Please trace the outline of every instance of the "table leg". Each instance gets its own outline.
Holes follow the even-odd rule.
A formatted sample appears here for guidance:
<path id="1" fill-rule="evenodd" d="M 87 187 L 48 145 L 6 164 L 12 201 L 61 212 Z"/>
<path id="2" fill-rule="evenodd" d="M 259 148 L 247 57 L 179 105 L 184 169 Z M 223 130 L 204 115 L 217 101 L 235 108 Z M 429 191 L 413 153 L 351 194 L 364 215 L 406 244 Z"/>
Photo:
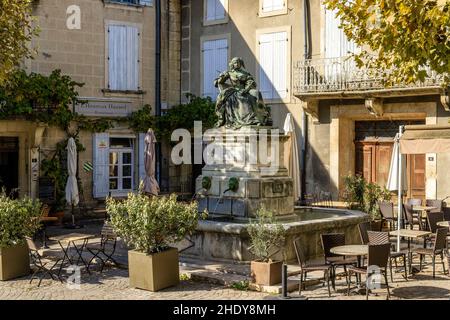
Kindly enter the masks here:
<path id="1" fill-rule="evenodd" d="M 77 264 L 78 265 L 80 261 L 81 260 L 84 265 L 85 266 L 88 273 L 90 274 L 90 272 L 87 264 L 85 260 L 83 259 L 82 254 L 82 253 L 88 242 L 88 239 L 85 239 L 82 244 L 80 248 L 77 247 L 74 241 L 73 244 L 73 245 L 78 255 Z"/>
<path id="2" fill-rule="evenodd" d="M 44 223 L 43 226 L 43 248 L 47 249 L 49 248 L 46 241 L 46 227 Z"/>
<path id="3" fill-rule="evenodd" d="M 62 250 L 64 255 L 59 269 L 58 276 L 61 274 L 62 268 L 66 259 L 68 260 L 71 265 L 72 263 L 72 262 L 68 254 L 70 244 L 69 242 L 66 249 L 65 249 L 61 242 L 62 241 L 58 241 L 58 243 L 60 246 Z"/>

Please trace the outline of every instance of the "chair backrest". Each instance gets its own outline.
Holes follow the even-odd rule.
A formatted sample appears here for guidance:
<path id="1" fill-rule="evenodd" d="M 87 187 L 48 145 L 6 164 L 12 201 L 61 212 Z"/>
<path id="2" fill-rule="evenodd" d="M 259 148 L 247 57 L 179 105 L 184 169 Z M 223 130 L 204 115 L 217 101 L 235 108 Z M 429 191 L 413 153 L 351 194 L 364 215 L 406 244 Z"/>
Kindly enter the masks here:
<path id="1" fill-rule="evenodd" d="M 117 237 L 117 235 L 113 228 L 108 221 L 105 221 L 105 222 L 102 228 L 101 233 L 102 238 L 107 239 L 114 239 L 114 241 Z"/>
<path id="2" fill-rule="evenodd" d="M 47 204 L 43 204 L 41 208 L 41 216 L 44 217 L 48 217 L 50 212 L 50 208 L 51 209 L 49 205 Z"/>
<path id="3" fill-rule="evenodd" d="M 422 200 L 420 199 L 409 198 L 408 200 L 407 198 L 407 204 L 411 205 L 412 206 L 421 206 L 422 204 Z"/>
<path id="4" fill-rule="evenodd" d="M 394 213 L 393 204 L 392 202 L 384 201 L 378 201 L 379 208 L 382 216 L 386 219 L 390 219 L 394 218 Z"/>
<path id="5" fill-rule="evenodd" d="M 443 250 L 446 248 L 447 242 L 447 234 L 448 228 L 443 228 L 441 227 L 436 229 L 436 235 L 434 245 L 434 251 L 439 250 Z"/>
<path id="6" fill-rule="evenodd" d="M 371 230 L 370 222 L 363 222 L 358 225 L 358 227 L 360 236 L 362 244 L 368 244 L 369 242 L 368 234 L 367 234 L 369 230 Z"/>
<path id="7" fill-rule="evenodd" d="M 385 269 L 387 266 L 389 258 L 391 247 L 390 243 L 383 243 L 385 244 L 381 244 L 375 245 L 369 244 L 368 249 L 368 266 L 377 266 L 377 267 Z"/>
<path id="8" fill-rule="evenodd" d="M 369 242 L 367 242 L 371 245 L 378 245 L 383 244 L 390 243 L 389 238 L 389 234 L 388 232 L 384 232 L 368 231 L 368 236 Z"/>
<path id="9" fill-rule="evenodd" d="M 330 252 L 331 248 L 338 246 L 342 246 L 345 245 L 345 234 L 341 233 L 333 233 L 331 234 L 321 234 L 321 240 L 322 246 L 324 253 L 325 258 L 339 256 Z"/>
<path id="10" fill-rule="evenodd" d="M 34 241 L 31 237 L 25 237 L 27 243 L 29 248 L 32 251 L 36 251 L 36 253 L 39 249 L 38 247 Z"/>
<path id="11" fill-rule="evenodd" d="M 442 200 L 434 199 L 426 199 L 426 206 L 435 207 L 437 208 L 429 211 L 430 212 L 442 212 L 443 205 L 443 201 Z"/>
<path id="12" fill-rule="evenodd" d="M 412 205 L 407 204 L 403 204 L 403 210 L 406 217 L 406 219 L 411 228 L 412 229 L 413 229 L 414 223 L 414 217 L 412 207 Z M 419 225 L 420 227 L 420 224 Z"/>
<path id="13" fill-rule="evenodd" d="M 432 233 L 436 233 L 436 231 L 438 227 L 437 223 L 444 220 L 444 216 L 443 212 L 427 212 L 427 219 L 429 228 Z"/>
<path id="14" fill-rule="evenodd" d="M 297 260 L 300 267 L 302 267 L 306 265 L 306 259 L 303 251 L 301 245 L 300 238 L 298 238 L 293 241 L 294 247 L 296 254 Z"/>

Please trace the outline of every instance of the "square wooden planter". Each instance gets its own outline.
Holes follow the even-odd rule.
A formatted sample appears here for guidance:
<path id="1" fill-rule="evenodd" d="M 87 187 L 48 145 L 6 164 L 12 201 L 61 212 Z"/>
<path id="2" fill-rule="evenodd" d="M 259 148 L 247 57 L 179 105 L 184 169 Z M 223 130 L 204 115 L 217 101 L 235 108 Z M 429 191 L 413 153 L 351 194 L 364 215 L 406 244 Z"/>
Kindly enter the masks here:
<path id="1" fill-rule="evenodd" d="M 277 284 L 281 283 L 281 279 L 282 267 L 283 261 L 267 262 L 251 261 L 251 275 L 253 282 L 259 285 L 264 285 L 268 286 Z"/>
<path id="2" fill-rule="evenodd" d="M 130 286 L 136 288 L 152 291 L 158 291 L 172 286 L 176 286 L 179 282 L 179 266 L 178 251 L 175 247 L 168 250 L 153 254 L 148 254 L 135 251 L 128 251 L 129 272 Z"/>
<path id="3" fill-rule="evenodd" d="M 0 281 L 8 280 L 28 275 L 30 274 L 30 264 L 28 247 L 26 243 L 25 244 L 17 245 L 11 247 L 5 248 L 0 248 Z"/>

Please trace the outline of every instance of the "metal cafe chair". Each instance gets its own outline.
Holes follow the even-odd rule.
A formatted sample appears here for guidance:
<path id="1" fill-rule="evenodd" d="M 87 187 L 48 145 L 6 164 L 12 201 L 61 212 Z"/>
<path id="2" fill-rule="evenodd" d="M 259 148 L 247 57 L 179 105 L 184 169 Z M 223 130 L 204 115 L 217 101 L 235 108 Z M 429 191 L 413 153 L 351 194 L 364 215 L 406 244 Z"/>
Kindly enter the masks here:
<path id="1" fill-rule="evenodd" d="M 107 262 L 111 262 L 116 265 L 118 265 L 116 261 L 113 258 L 116 249 L 117 239 L 117 235 L 114 231 L 111 225 L 106 221 L 105 222 L 101 231 L 101 236 L 100 243 L 87 246 L 87 250 L 93 255 L 88 263 L 87 268 L 88 270 L 94 259 L 98 258 L 101 264 L 101 268 L 100 272 L 102 272 Z"/>
<path id="2" fill-rule="evenodd" d="M 54 280 L 59 280 L 62 284 L 63 281 L 60 275 L 62 268 L 62 263 L 61 263 L 63 259 L 43 254 L 40 253 L 38 247 L 32 238 L 26 236 L 26 241 L 28 245 L 29 249 L 30 261 L 34 268 L 35 269 L 30 278 L 30 285 L 34 279 L 37 278 L 39 279 L 38 287 L 40 286 L 43 279 L 47 274 Z M 60 264 L 58 272 L 53 269 L 59 264 Z M 38 277 L 38 273 L 40 276 Z"/>

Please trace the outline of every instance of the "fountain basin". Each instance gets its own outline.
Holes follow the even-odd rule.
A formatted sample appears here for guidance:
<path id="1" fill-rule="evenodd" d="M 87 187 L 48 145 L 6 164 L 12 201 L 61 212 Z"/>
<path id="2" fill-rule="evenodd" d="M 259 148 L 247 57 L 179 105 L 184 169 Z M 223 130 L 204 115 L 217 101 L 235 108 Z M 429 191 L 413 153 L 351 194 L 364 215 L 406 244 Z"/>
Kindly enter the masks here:
<path id="1" fill-rule="evenodd" d="M 293 239 L 300 238 L 303 246 L 303 251 L 309 260 L 323 256 L 320 234 L 329 233 L 344 233 L 346 237 L 346 244 L 360 244 L 360 238 L 358 228 L 358 224 L 365 221 L 369 221 L 369 215 L 360 211 L 310 207 L 296 207 L 293 215 L 279 217 L 279 221 L 287 231 L 286 240 L 284 246 L 285 259 L 289 261 L 296 260 Z M 220 216 L 211 220 L 200 221 L 196 232 L 191 239 L 195 244 L 183 253 L 187 255 L 205 259 L 223 259 L 239 261 L 253 261 L 253 255 L 248 251 L 249 243 L 249 238 L 247 230 L 250 219 L 235 217 L 231 219 L 225 216 Z M 272 257 L 276 259 L 284 259 L 281 252 Z"/>

